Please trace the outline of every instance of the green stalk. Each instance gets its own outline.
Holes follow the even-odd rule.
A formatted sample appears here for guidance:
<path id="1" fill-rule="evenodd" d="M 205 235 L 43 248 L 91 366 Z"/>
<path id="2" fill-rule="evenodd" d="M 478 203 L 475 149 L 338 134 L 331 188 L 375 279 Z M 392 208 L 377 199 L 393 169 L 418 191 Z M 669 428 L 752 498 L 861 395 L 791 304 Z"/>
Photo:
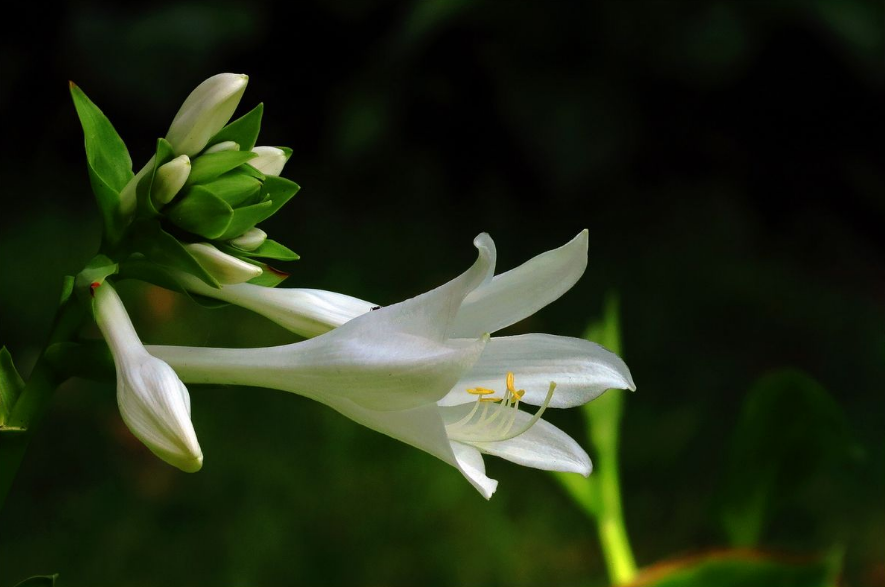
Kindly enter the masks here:
<path id="1" fill-rule="evenodd" d="M 68 341 L 80 328 L 84 315 L 84 306 L 71 296 L 73 278 L 68 278 L 65 284 L 62 300 L 49 339 L 36 364 L 21 394 L 12 407 L 8 420 L 0 429 L 0 510 L 4 504 L 32 436 L 46 412 L 53 393 L 68 377 L 55 368 L 49 356 L 54 345 Z"/>
<path id="2" fill-rule="evenodd" d="M 637 566 L 630 544 L 623 513 L 620 488 L 618 455 L 620 423 L 623 411 L 624 392 L 620 390 L 610 390 L 598 398 L 583 406 L 589 444 L 595 449 L 594 461 L 597 465 L 588 480 L 574 475 L 558 473 L 557 477 L 568 492 L 589 518 L 595 521 L 603 555 L 610 580 L 615 585 L 623 585 L 633 580 L 637 573 Z M 590 325 L 585 333 L 585 338 L 599 343 L 617 354 L 621 355 L 621 346 L 617 300 L 613 295 L 607 299 L 602 321 Z"/>

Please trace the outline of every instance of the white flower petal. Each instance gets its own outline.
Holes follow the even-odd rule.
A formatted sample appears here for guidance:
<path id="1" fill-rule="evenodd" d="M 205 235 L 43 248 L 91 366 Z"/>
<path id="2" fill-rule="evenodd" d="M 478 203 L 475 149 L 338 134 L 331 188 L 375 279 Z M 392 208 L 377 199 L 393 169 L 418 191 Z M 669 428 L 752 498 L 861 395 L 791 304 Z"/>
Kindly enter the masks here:
<path id="1" fill-rule="evenodd" d="M 257 154 L 257 157 L 248 161 L 248 164 L 265 175 L 272 176 L 279 176 L 283 169 L 287 161 L 286 153 L 281 149 L 275 147 L 265 146 L 257 146 L 252 149 L 252 152 Z"/>
<path id="2" fill-rule="evenodd" d="M 402 411 L 376 411 L 367 409 L 346 399 L 340 400 L 334 399 L 325 403 L 347 417 L 365 426 L 429 453 L 460 470 L 467 480 L 488 500 L 497 488 L 497 481 L 491 479 L 486 476 L 482 456 L 476 448 L 448 440 L 438 409 L 432 405 L 426 405 Z"/>
<path id="3" fill-rule="evenodd" d="M 463 444 L 459 442 L 453 441 L 451 447 L 457 461 L 457 465 L 461 472 L 470 482 L 487 500 L 490 499 L 497 489 L 498 481 L 490 478 L 486 475 L 484 462 L 480 451 L 474 447 Z"/>
<path id="4" fill-rule="evenodd" d="M 495 248 L 492 239 L 483 232 L 474 241 L 479 256 L 473 266 L 460 276 L 435 289 L 400 303 L 382 308 L 350 296 L 321 290 L 277 288 L 269 288 L 244 284 L 233 287 L 212 288 L 193 277 L 180 272 L 175 274 L 184 287 L 195 293 L 238 305 L 256 312 L 292 331 L 306 337 L 316 336 L 342 326 L 359 316 L 369 313 L 373 316 L 366 324 L 413 334 L 439 341 L 447 340 L 459 309 L 466 296 L 484 282 L 494 272 Z"/>
<path id="5" fill-rule="evenodd" d="M 259 266 L 251 264 L 219 250 L 209 243 L 191 243 L 183 246 L 220 284 L 239 284 L 259 276 L 263 273 Z M 194 277 L 189 276 L 190 280 L 203 284 L 204 288 L 214 291 L 217 289 L 210 287 Z"/>
<path id="6" fill-rule="evenodd" d="M 202 466 L 203 456 L 190 419 L 190 400 L 188 391 L 168 364 L 145 353 L 141 359 L 130 361 L 118 370 L 117 385 L 117 399 L 122 418 L 134 435 L 161 459 L 186 472 L 197 472 Z"/>
<path id="7" fill-rule="evenodd" d="M 196 87 L 186 99 L 173 120 L 166 137 L 176 154 L 196 155 L 206 146 L 207 142 L 225 126 L 233 114 L 246 88 L 248 75 L 224 73 L 209 78 Z"/>
<path id="8" fill-rule="evenodd" d="M 486 333 L 492 333 L 526 318 L 557 299 L 572 287 L 582 275 L 587 264 L 588 231 L 584 230 L 564 246 L 541 254 L 512 270 L 496 276 L 488 282 L 470 293 L 459 311 L 452 336 L 470 338 Z"/>
<path id="9" fill-rule="evenodd" d="M 369 302 L 339 293 L 321 290 L 297 288 L 272 288 L 246 283 L 231 285 L 226 285 L 219 289 L 213 288 L 192 276 L 177 272 L 176 277 L 189 291 L 240 306 L 266 317 L 272 321 L 297 334 L 309 338 L 325 333 L 349 321 L 357 316 L 367 313 L 375 306 Z"/>
<path id="10" fill-rule="evenodd" d="M 122 302 L 110 283 L 106 282 L 94 289 L 96 321 L 112 353 L 117 373 L 117 399 L 123 420 L 135 436 L 160 458 L 186 472 L 195 472 L 201 468 L 203 457 L 190 417 L 190 398 L 186 388 L 168 364 L 148 354 L 138 338 Z"/>
<path id="11" fill-rule="evenodd" d="M 597 397 L 608 389 L 636 389 L 632 377 L 625 363 L 618 356 L 597 344 L 583 339 L 540 334 L 529 334 L 517 336 L 492 338 L 476 364 L 440 403 L 444 407 L 472 402 L 476 397 L 465 392 L 467 388 L 483 387 L 503 391 L 504 380 L 507 372 L 514 372 L 516 387 L 527 392 L 521 401 L 533 405 L 540 405 L 544 400 L 551 380 L 557 384 L 549 407 L 565 408 L 581 405 Z"/>
<path id="12" fill-rule="evenodd" d="M 468 443 L 484 453 L 500 457 L 521 465 L 544 470 L 578 473 L 586 477 L 590 474 L 592 467 L 591 461 L 585 450 L 573 439 L 560 429 L 541 418 L 525 432 L 509 440 L 493 442 L 472 442 Z M 529 421 L 532 415 L 520 411 L 515 423 L 516 428 Z"/>

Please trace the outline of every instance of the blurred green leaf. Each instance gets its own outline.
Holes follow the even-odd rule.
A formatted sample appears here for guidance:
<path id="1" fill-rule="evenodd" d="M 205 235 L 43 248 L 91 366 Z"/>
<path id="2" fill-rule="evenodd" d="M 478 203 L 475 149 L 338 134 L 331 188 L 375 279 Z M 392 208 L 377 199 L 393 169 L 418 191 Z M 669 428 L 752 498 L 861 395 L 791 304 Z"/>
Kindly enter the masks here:
<path id="1" fill-rule="evenodd" d="M 214 137 L 208 142 L 208 146 L 227 141 L 233 141 L 240 145 L 240 151 L 249 151 L 255 146 L 260 129 L 263 112 L 263 103 L 260 103 L 251 111 L 227 125 Z"/>
<path id="2" fill-rule="evenodd" d="M 731 543 L 737 546 L 752 546 L 759 541 L 767 520 L 782 500 L 793 499 L 796 493 L 824 462 L 837 455 L 845 455 L 852 447 L 848 424 L 841 408 L 823 387 L 806 373 L 796 370 L 781 370 L 760 378 L 747 394 L 733 435 L 718 503 L 720 520 Z"/>
<path id="3" fill-rule="evenodd" d="M 225 232 L 233 216 L 233 209 L 230 205 L 203 186 L 195 186 L 186 195 L 174 203 L 165 210 L 167 218 L 175 225 L 189 232 L 211 239 L 217 239 Z"/>
<path id="4" fill-rule="evenodd" d="M 257 156 L 256 154 L 250 151 L 224 151 L 215 153 L 205 154 L 193 159 L 191 170 L 185 185 L 187 186 L 209 182 L 236 168 Z"/>
<path id="5" fill-rule="evenodd" d="M 7 420 L 14 404 L 24 388 L 24 382 L 15 367 L 13 361 L 11 354 L 4 345 L 0 350 L 0 425 L 3 425 Z"/>
<path id="6" fill-rule="evenodd" d="M 623 411 L 624 394 L 622 390 L 609 390 L 599 397 L 581 407 L 587 426 L 587 436 L 591 446 L 595 449 L 595 470 L 587 480 L 573 474 L 556 473 L 557 477 L 570 495 L 588 516 L 596 523 L 610 578 L 613 583 L 620 584 L 632 579 L 636 572 L 636 565 L 625 526 L 621 502 L 618 458 L 620 423 Z M 619 303 L 617 295 L 609 294 L 606 300 L 601 320 L 590 324 L 584 334 L 585 339 L 598 343 L 617 354 L 621 354 Z"/>
<path id="7" fill-rule="evenodd" d="M 799 560 L 795 558 L 771 556 L 751 551 L 740 550 L 723 552 L 655 566 L 644 570 L 636 581 L 630 583 L 630 587 L 836 587 L 838 580 L 839 568 L 841 564 L 840 557 L 826 557 L 809 560 Z"/>
<path id="8" fill-rule="evenodd" d="M 50 587 L 54 586 L 58 577 L 57 573 L 52 575 L 40 576 L 34 576 L 26 579 L 18 583 L 15 587 Z"/>

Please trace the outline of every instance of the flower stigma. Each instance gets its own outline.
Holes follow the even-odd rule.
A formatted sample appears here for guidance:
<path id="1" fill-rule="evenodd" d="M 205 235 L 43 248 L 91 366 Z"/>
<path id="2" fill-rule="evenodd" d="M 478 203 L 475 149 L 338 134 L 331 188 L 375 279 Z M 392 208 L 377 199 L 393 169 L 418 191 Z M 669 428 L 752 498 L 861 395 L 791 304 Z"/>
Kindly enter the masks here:
<path id="1" fill-rule="evenodd" d="M 519 411 L 519 403 L 525 393 L 523 389 L 516 390 L 514 372 L 508 372 L 506 376 L 506 389 L 502 397 L 494 397 L 495 390 L 482 387 L 468 388 L 466 393 L 478 396 L 471 409 L 464 417 L 445 425 L 449 439 L 470 442 L 494 442 L 512 439 L 526 432 L 539 420 L 551 401 L 556 386 L 555 382 L 551 382 L 546 397 L 537 412 L 526 422 L 514 429 Z"/>

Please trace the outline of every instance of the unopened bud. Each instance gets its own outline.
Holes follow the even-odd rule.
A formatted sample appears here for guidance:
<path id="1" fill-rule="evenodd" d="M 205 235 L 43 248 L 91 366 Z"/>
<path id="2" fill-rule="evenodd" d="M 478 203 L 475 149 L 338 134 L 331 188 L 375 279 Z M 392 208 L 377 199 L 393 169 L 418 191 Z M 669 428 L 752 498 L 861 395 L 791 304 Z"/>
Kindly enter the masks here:
<path id="1" fill-rule="evenodd" d="M 153 185 L 151 192 L 151 196 L 155 204 L 159 207 L 163 206 L 173 200 L 184 185 L 191 171 L 191 163 L 188 155 L 181 155 L 159 167 L 156 172 Z"/>
<path id="2" fill-rule="evenodd" d="M 212 146 L 206 149 L 202 154 L 207 154 L 220 152 L 227 151 L 240 151 L 240 145 L 233 141 L 223 141 Z"/>
<path id="3" fill-rule="evenodd" d="M 245 251 L 253 251 L 262 245 L 265 241 L 268 233 L 256 227 L 252 227 L 241 235 L 227 242 L 231 245 Z"/>
<path id="4" fill-rule="evenodd" d="M 236 108 L 245 90 L 248 80 L 248 75 L 224 73 L 213 76 L 197 86 L 184 102 L 173 120 L 166 137 L 176 153 L 192 156 L 200 152 L 206 145 L 208 141 L 226 125 Z"/>
<path id="5" fill-rule="evenodd" d="M 246 262 L 225 253 L 208 243 L 192 243 L 184 246 L 193 257 L 221 284 L 233 284 L 242 283 L 261 275 L 262 269 L 258 266 Z"/>
<path id="6" fill-rule="evenodd" d="M 287 157 L 286 152 L 279 148 L 267 146 L 257 146 L 252 149 L 252 152 L 257 154 L 258 156 L 247 163 L 263 174 L 271 176 L 278 176 L 282 171 L 287 161 Z"/>

